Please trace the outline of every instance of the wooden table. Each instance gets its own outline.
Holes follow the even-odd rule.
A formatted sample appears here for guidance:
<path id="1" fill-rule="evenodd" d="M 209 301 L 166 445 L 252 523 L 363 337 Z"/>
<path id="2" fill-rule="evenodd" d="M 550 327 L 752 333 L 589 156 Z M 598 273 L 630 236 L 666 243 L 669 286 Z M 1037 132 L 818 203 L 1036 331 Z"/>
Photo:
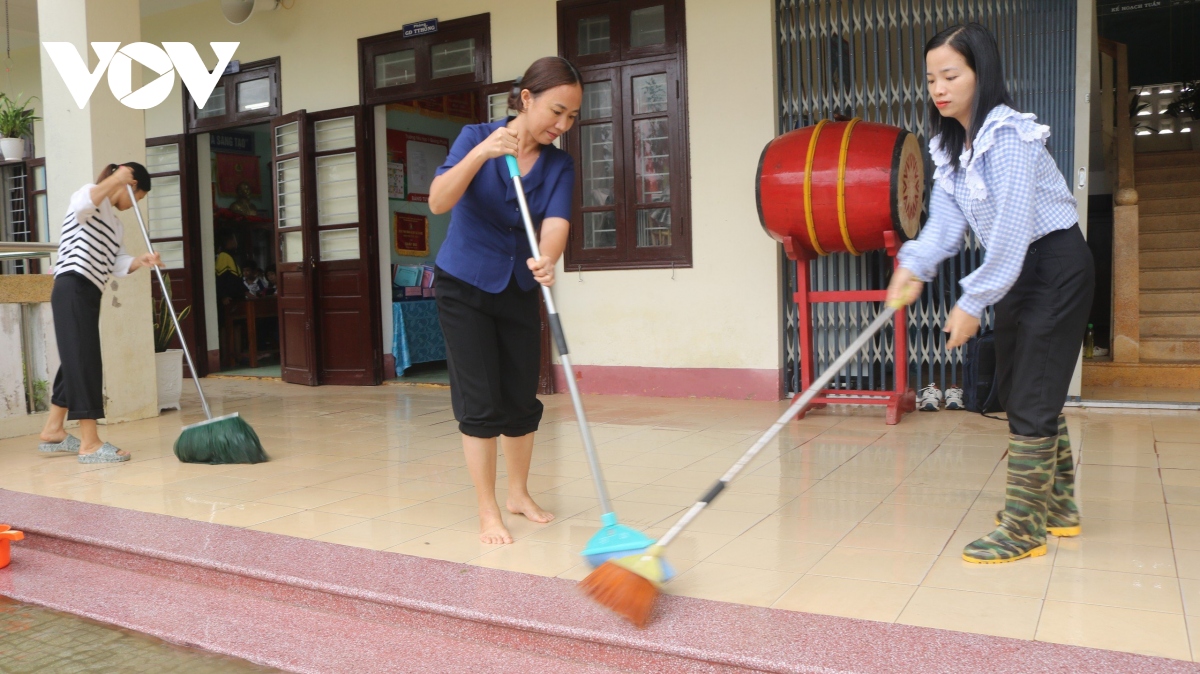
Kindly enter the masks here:
<path id="1" fill-rule="evenodd" d="M 226 334 L 232 338 L 232 329 L 234 320 L 244 318 L 247 325 L 247 333 L 249 365 L 252 369 L 258 367 L 257 321 L 260 318 L 278 317 L 278 305 L 276 295 L 257 297 L 247 297 L 241 301 L 236 301 L 229 306 L 226 315 Z"/>

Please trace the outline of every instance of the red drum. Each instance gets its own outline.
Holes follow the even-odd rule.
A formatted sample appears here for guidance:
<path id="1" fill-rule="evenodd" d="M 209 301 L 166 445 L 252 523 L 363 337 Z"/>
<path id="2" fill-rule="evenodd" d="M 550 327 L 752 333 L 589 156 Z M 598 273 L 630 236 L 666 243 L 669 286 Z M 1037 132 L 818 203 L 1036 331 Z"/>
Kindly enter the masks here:
<path id="1" fill-rule="evenodd" d="M 780 242 L 790 238 L 812 253 L 848 252 L 855 254 L 885 247 L 884 232 L 896 231 L 901 241 L 917 237 L 924 195 L 924 166 L 917 136 L 899 128 L 855 119 L 847 122 L 822 121 L 814 126 L 794 130 L 771 141 L 761 154 L 756 185 L 760 222 L 770 236 Z"/>

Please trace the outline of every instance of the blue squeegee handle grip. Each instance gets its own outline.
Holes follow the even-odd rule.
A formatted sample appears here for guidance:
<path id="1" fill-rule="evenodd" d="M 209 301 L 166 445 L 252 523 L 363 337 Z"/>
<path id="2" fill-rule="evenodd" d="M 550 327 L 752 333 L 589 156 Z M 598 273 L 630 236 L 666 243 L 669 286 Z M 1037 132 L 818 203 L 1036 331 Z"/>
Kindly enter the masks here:
<path id="1" fill-rule="evenodd" d="M 871 338 L 883 328 L 896 312 L 896 307 L 886 306 L 871 323 L 839 356 L 792 404 L 777 420 L 709 490 L 687 511 L 657 543 L 658 547 L 665 547 L 716 497 L 764 447 L 768 445 L 791 420 L 812 401 L 845 366 L 858 354 Z"/>
<path id="2" fill-rule="evenodd" d="M 189 367 L 189 371 L 195 384 L 207 420 L 213 419 L 210 409 L 199 382 L 199 377 L 195 374 L 197 371 L 195 366 L 177 315 L 170 297 L 169 288 L 164 279 L 161 269 L 157 266 L 152 266 L 154 272 L 157 276 L 162 290 L 163 296 Z M 147 227 L 137 203 L 137 199 L 132 186 L 127 184 L 127 191 L 131 200 L 148 252 L 154 253 L 154 249 L 149 236 Z"/>
<path id="3" fill-rule="evenodd" d="M 604 514 L 611 514 L 613 510 L 597 455 L 594 440 L 592 436 L 571 362 L 565 337 L 550 288 L 543 285 L 541 289 L 547 311 L 548 324 L 553 335 L 570 392 L 585 449 L 585 454 L 589 464 L 602 510 Z M 531 251 L 540 257 L 540 248 L 536 231 L 533 226 L 516 157 L 509 155 L 504 155 L 511 179 L 513 180 L 523 222 Z"/>

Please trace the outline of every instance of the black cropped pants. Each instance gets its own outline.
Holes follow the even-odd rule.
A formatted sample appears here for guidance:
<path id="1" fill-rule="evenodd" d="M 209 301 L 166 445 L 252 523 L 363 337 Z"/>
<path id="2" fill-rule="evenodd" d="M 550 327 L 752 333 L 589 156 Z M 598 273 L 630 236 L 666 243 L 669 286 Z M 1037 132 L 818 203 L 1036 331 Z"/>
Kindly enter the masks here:
<path id="1" fill-rule="evenodd" d="M 1057 435 L 1059 416 L 1065 403 L 1084 337 L 1092 304 L 1095 281 L 1092 255 L 1079 226 L 1046 234 L 1029 246 L 1022 271 L 1015 285 L 995 307 L 995 338 L 998 396 L 1008 416 L 1010 434 L 1041 438 Z"/>
<path id="2" fill-rule="evenodd" d="M 68 410 L 67 418 L 71 420 L 104 418 L 103 371 L 99 325 L 102 291 L 86 278 L 76 272 L 66 272 L 55 278 L 51 299 L 51 306 L 60 361 L 60 366 L 54 380 L 51 398 L 52 404 Z"/>
<path id="3" fill-rule="evenodd" d="M 514 278 L 501 293 L 486 292 L 437 268 L 435 293 L 440 323 L 446 344 L 453 413 L 463 434 L 479 438 L 520 437 L 538 430 L 544 407 L 537 397 L 541 350 L 540 333 L 541 325 L 538 289 L 521 290 Z"/>

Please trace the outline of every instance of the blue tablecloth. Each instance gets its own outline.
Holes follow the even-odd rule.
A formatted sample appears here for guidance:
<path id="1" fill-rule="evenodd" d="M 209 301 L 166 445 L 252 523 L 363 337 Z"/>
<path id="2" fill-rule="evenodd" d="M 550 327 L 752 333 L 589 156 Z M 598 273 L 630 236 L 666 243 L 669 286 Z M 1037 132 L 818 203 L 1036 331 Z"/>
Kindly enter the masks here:
<path id="1" fill-rule="evenodd" d="M 392 352 L 395 360 L 397 376 L 403 376 L 405 370 L 417 363 L 446 360 L 446 350 L 435 301 L 430 299 L 398 302 L 393 302 L 393 320 L 394 332 Z"/>

